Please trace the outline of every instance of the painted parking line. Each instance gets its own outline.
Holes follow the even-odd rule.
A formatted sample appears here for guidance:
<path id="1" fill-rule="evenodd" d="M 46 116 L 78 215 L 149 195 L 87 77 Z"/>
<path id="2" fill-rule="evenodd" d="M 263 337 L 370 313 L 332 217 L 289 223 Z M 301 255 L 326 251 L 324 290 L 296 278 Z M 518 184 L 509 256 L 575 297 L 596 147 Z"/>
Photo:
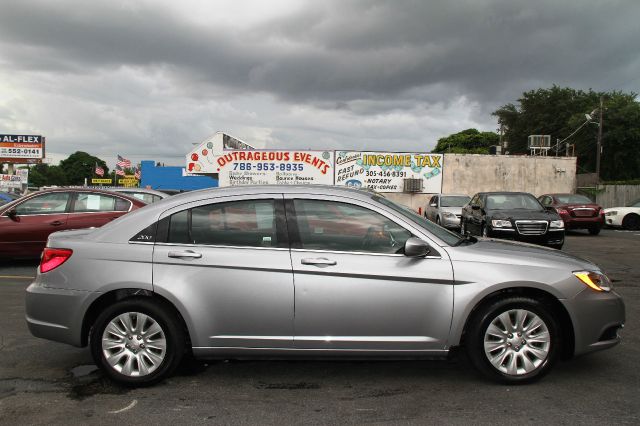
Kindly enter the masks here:
<path id="1" fill-rule="evenodd" d="M 0 275 L 0 279 L 25 279 L 25 280 L 29 279 L 33 279 L 36 277 L 32 276 L 14 275 Z"/>

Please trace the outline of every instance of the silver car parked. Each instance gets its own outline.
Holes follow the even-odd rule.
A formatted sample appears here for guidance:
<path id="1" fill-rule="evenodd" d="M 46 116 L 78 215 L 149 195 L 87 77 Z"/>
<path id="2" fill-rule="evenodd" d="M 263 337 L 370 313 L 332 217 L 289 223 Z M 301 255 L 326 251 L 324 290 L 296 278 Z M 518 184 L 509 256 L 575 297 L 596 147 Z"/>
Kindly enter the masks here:
<path id="1" fill-rule="evenodd" d="M 450 194 L 438 194 L 431 197 L 426 207 L 424 213 L 425 217 L 439 225 L 449 229 L 460 229 L 462 208 L 465 205 L 470 201 L 471 197 L 466 195 Z"/>
<path id="2" fill-rule="evenodd" d="M 558 359 L 612 347 L 619 342 L 618 332 L 625 322 L 624 303 L 598 266 L 565 253 L 529 245 L 458 235 L 442 228 L 376 194 L 344 188 L 317 186 L 258 186 L 196 191 L 161 200 L 97 229 L 57 232 L 50 236 L 35 281 L 26 289 L 26 319 L 31 332 L 36 336 L 81 347 L 89 345 L 95 361 L 114 380 L 133 385 L 150 385 L 170 375 L 186 353 L 202 359 L 225 359 L 239 357 L 444 357 L 458 347 L 464 347 L 474 365 L 490 378 L 509 383 L 529 382 L 544 375 Z"/>

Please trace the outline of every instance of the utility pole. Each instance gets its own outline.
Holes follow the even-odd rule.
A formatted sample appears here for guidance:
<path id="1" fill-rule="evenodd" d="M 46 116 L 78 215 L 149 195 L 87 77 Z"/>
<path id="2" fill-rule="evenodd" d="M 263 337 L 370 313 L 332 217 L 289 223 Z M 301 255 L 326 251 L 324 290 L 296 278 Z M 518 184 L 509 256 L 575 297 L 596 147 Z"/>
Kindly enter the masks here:
<path id="1" fill-rule="evenodd" d="M 600 165 L 601 161 L 602 141 L 603 116 L 603 97 L 601 94 L 600 98 L 599 115 L 599 123 L 597 141 L 596 169 L 596 174 L 597 182 L 600 183 Z"/>

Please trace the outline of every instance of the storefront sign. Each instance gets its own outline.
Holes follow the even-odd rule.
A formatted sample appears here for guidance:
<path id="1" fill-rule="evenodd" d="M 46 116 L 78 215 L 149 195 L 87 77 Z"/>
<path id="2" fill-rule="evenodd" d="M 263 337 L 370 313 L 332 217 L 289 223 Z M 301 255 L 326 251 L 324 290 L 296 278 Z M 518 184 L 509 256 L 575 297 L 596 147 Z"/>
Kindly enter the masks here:
<path id="1" fill-rule="evenodd" d="M 25 178 L 23 176 L 19 175 L 0 174 L 0 189 L 5 190 L 10 188 L 17 189 L 21 189 L 23 184 L 27 183 Z"/>
<path id="2" fill-rule="evenodd" d="M 0 134 L 0 163 L 40 163 L 44 155 L 44 137 L 37 135 L 10 135 Z"/>
<path id="3" fill-rule="evenodd" d="M 211 173 L 219 173 L 219 186 L 230 186 L 264 184 L 282 185 L 301 184 L 333 184 L 333 151 L 273 151 L 251 150 L 240 150 L 238 151 L 229 151 L 217 156 L 213 155 L 199 156 L 196 160 L 192 160 L 188 166 L 189 171 L 202 173 L 203 170 L 211 170 Z"/>
<path id="4" fill-rule="evenodd" d="M 102 184 L 111 185 L 112 183 L 112 179 L 104 178 L 92 178 L 91 181 L 92 184 Z"/>
<path id="5" fill-rule="evenodd" d="M 442 174 L 443 154 L 417 153 L 365 152 L 336 151 L 335 185 L 368 188 L 380 192 L 404 192 L 404 179 L 419 179 L 423 181 L 421 193 L 440 193 L 442 185 Z"/>

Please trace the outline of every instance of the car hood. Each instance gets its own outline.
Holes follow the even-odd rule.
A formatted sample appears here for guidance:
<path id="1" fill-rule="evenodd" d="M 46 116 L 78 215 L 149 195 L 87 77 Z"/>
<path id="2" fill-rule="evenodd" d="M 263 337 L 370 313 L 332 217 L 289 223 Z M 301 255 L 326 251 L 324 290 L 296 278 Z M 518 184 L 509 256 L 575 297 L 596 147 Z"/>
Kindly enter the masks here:
<path id="1" fill-rule="evenodd" d="M 440 211 L 442 212 L 446 212 L 458 215 L 461 215 L 462 209 L 462 207 L 440 207 Z"/>
<path id="2" fill-rule="evenodd" d="M 544 247 L 536 245 L 512 241 L 484 238 L 478 238 L 478 242 L 470 245 L 448 248 L 447 251 L 450 255 L 452 261 L 458 261 L 488 263 L 495 263 L 515 265 L 525 265 L 534 267 L 564 269 L 573 271 L 584 270 L 600 270 L 600 268 L 588 261 L 559 250 Z"/>
<path id="3" fill-rule="evenodd" d="M 486 210 L 486 216 L 495 219 L 529 220 L 559 220 L 560 218 L 556 212 L 546 211 L 542 211 L 518 209 L 511 210 Z"/>

